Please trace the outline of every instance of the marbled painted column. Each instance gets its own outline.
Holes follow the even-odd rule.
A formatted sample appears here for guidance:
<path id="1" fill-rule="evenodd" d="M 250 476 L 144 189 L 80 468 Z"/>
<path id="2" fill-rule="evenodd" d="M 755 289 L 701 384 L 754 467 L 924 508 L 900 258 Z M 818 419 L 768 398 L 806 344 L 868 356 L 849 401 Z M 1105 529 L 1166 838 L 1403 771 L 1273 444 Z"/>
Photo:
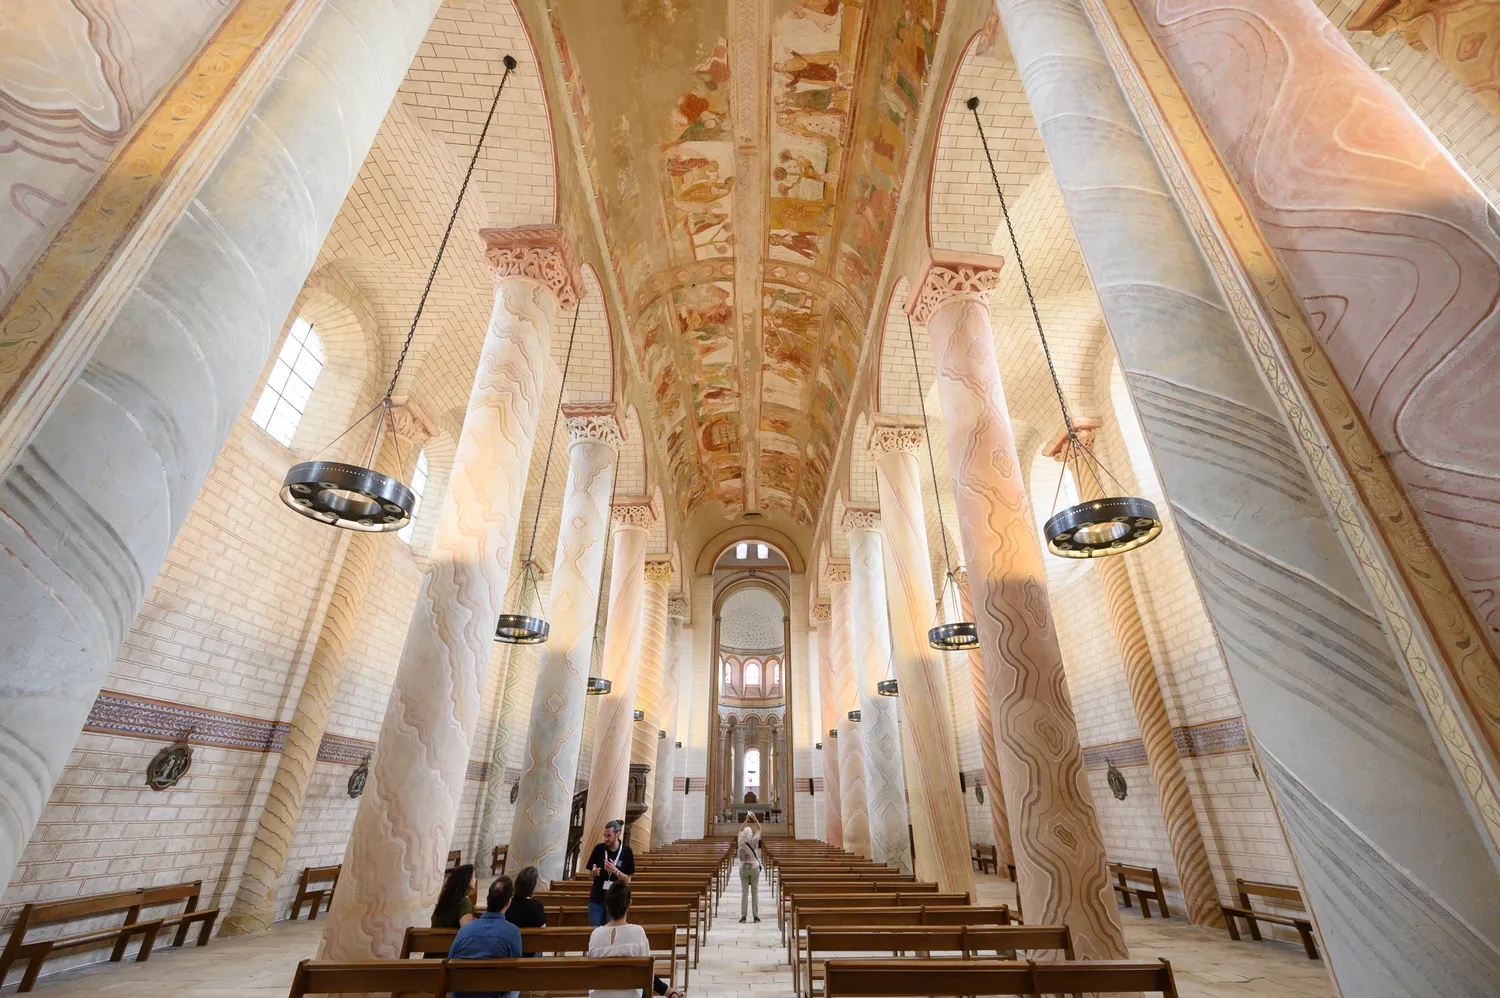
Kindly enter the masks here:
<path id="1" fill-rule="evenodd" d="M 1098 557 L 1091 561 L 1100 581 L 1135 712 L 1189 918 L 1194 923 L 1222 929 L 1225 925 L 1218 891 L 1166 707 L 1153 658 L 1124 557 Z M 1097 477 L 1084 476 L 1075 482 L 1083 502 L 1105 497 Z M 1091 448 L 1099 423 L 1096 418 L 1078 432 L 1081 440 Z M 1064 435 L 1046 449 L 1046 455 L 1060 459 L 1068 439 Z"/>
<path id="2" fill-rule="evenodd" d="M 1216 284 L 1079 0 L 1001 0 L 1000 15 L 1172 510 L 1172 524 L 1186 552 L 1249 723 L 1335 977 L 1346 995 L 1483 994 L 1500 978 L 1500 878 L 1441 756 L 1293 438 Z"/>
<path id="3" fill-rule="evenodd" d="M 645 564 L 645 592 L 643 601 L 640 661 L 635 708 L 643 711 L 644 719 L 633 723 L 631 763 L 649 767 L 645 788 L 646 811 L 633 823 L 631 838 L 633 850 L 639 854 L 650 851 L 655 820 L 656 782 L 655 775 L 657 763 L 667 631 L 667 591 L 673 575 L 672 562 L 652 559 Z"/>
<path id="4" fill-rule="evenodd" d="M 980 649 L 972 649 L 965 654 L 969 668 L 983 766 L 988 789 L 987 800 L 997 852 L 998 862 L 1004 866 L 1014 865 L 1015 861 L 1009 820 L 1007 813 L 984 667 L 984 658 Z M 974 621 L 974 612 L 969 590 L 967 569 L 959 568 L 954 571 L 962 620 Z"/>
<path id="5" fill-rule="evenodd" d="M 415 605 L 371 765 L 369 787 L 360 800 L 320 953 L 325 960 L 386 959 L 398 956 L 405 929 L 427 917 L 439 891 L 463 787 L 481 695 L 519 533 L 518 524 L 542 399 L 549 344 L 559 308 L 573 308 L 582 282 L 569 245 L 558 226 L 533 226 L 481 232 L 496 283 L 495 301 L 425 573 Z"/>
<path id="6" fill-rule="evenodd" d="M 633 718 L 640 666 L 645 578 L 645 551 L 656 512 L 648 497 L 617 500 L 613 506 L 614 540 L 602 663 L 602 677 L 611 682 L 611 691 L 601 697 L 596 715 L 583 836 L 585 853 L 603 838 L 604 825 L 611 820 L 625 820 L 632 742 Z"/>
<path id="7" fill-rule="evenodd" d="M 220 934 L 233 935 L 265 930 L 274 922 L 276 896 L 326 726 L 367 594 L 379 545 L 393 540 L 387 535 L 351 531 L 348 545 L 296 705 L 231 910 L 226 917 Z M 393 410 L 400 447 L 387 435 L 376 470 L 407 482 L 423 442 L 434 433 L 430 423 L 414 408 L 405 404 Z"/>
<path id="8" fill-rule="evenodd" d="M 860 708 L 859 684 L 855 667 L 855 643 L 851 585 L 852 572 L 849 562 L 830 562 L 825 566 L 825 580 L 828 584 L 832 603 L 832 621 L 831 640 L 836 680 L 835 704 L 839 745 L 841 821 L 845 850 L 866 858 L 871 856 L 870 826 L 866 783 L 864 742 L 860 723 L 848 719 L 849 712 Z"/>
<path id="9" fill-rule="evenodd" d="M 688 615 L 687 601 L 679 596 L 667 600 L 667 634 L 663 658 L 660 715 L 660 730 L 666 734 L 658 739 L 654 768 L 654 803 L 656 819 L 652 826 L 651 846 L 658 849 L 676 840 L 676 818 L 677 796 L 673 790 L 678 755 L 676 749 L 680 660 L 678 652 L 682 622 Z"/>
<path id="10" fill-rule="evenodd" d="M 240 415 L 439 3 L 432 0 L 405 3 L 325 0 L 325 5 L 259 101 L 133 291 L 129 291 L 78 380 L 66 390 L 0 483 L 0 883 L 8 882 L 120 647 L 214 461 Z"/>
<path id="11" fill-rule="evenodd" d="M 745 725 L 741 723 L 733 726 L 731 732 L 731 744 L 730 763 L 732 770 L 730 804 L 733 811 L 737 812 L 744 802 L 744 796 L 746 792 L 745 771 L 746 744 L 747 734 Z"/>
<path id="12" fill-rule="evenodd" d="M 583 406 L 569 406 L 565 408 L 569 438 L 569 464 L 551 580 L 548 638 L 544 645 L 531 705 L 526 749 L 507 856 L 507 868 L 513 871 L 534 865 L 546 883 L 562 877 L 568 829 L 578 765 L 609 516 L 609 506 L 621 436 L 613 407 L 592 410 Z M 496 783 L 496 792 L 506 792 Z"/>
<path id="13" fill-rule="evenodd" d="M 821 728 L 817 739 L 823 742 L 823 761 L 825 828 L 824 840 L 831 846 L 842 848 L 844 843 L 841 808 L 839 748 L 835 697 L 836 683 L 836 666 L 832 644 L 832 604 L 825 601 L 820 601 L 813 606 L 812 617 L 816 626 L 819 667 L 818 675 Z"/>
<path id="14" fill-rule="evenodd" d="M 906 738 L 909 805 L 918 879 L 937 881 L 941 891 L 975 893 L 966 811 L 959 779 L 959 767 L 946 667 L 928 641 L 936 603 L 927 538 L 918 455 L 927 442 L 922 424 L 912 425 L 877 414 L 869 439 L 875 463 L 884 543 L 884 566 L 895 671 L 899 686 L 901 723 Z"/>
<path id="15" fill-rule="evenodd" d="M 871 859 L 896 865 L 906 872 L 912 871 L 904 750 L 904 734 L 896 698 L 879 696 L 876 683 L 889 678 L 891 651 L 879 511 L 851 508 L 845 514 L 842 526 L 847 531 L 851 571 L 852 667 L 862 719 L 859 725 L 863 748 Z"/>
<path id="16" fill-rule="evenodd" d="M 917 320 L 929 326 L 955 484 L 956 504 L 976 615 L 1018 875 L 1018 892 L 1028 922 L 1070 925 L 1080 959 L 1118 959 L 1127 953 L 1109 877 L 1102 836 L 1083 775 L 1083 757 L 1047 593 L 1042 553 L 1032 522 L 1008 414 L 989 321 L 988 299 L 999 277 L 998 259 L 973 257 L 929 266 L 908 305 Z"/>

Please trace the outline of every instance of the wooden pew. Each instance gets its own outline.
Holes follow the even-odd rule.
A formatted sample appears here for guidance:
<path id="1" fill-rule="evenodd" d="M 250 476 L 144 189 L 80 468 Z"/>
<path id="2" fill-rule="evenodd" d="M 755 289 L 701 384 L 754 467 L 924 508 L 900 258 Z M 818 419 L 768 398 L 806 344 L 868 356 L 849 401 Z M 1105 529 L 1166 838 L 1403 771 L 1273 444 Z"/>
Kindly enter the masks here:
<path id="1" fill-rule="evenodd" d="M 899 894 L 936 893 L 938 885 L 934 882 L 903 880 L 899 881 L 828 881 L 806 882 L 786 885 L 777 904 L 778 928 L 784 934 L 788 914 L 798 899 L 823 895 L 858 894 Z"/>
<path id="2" fill-rule="evenodd" d="M 308 920 L 316 920 L 320 904 L 327 898 L 329 908 L 341 869 L 341 864 L 328 866 L 304 868 L 299 877 L 297 893 L 294 898 L 291 913 L 291 921 L 298 918 L 301 906 L 305 903 L 311 903 Z M 326 888 L 314 886 L 323 883 L 328 884 Z"/>
<path id="3" fill-rule="evenodd" d="M 211 936 L 220 909 L 216 907 L 199 910 L 198 905 L 202 890 L 202 880 L 145 888 L 143 908 L 151 908 L 159 905 L 186 902 L 182 912 L 160 918 L 164 930 L 176 926 L 177 931 L 172 944 L 175 948 L 183 946 L 193 925 L 198 924 L 200 929 L 197 941 L 197 946 L 206 946 Z"/>
<path id="4" fill-rule="evenodd" d="M 1237 907 L 1221 905 L 1231 940 L 1241 940 L 1236 918 L 1245 918 L 1253 940 L 1262 939 L 1257 921 L 1264 921 L 1293 927 L 1298 931 L 1309 959 L 1318 960 L 1319 955 L 1311 921 L 1307 918 L 1270 913 L 1254 909 L 1250 897 L 1267 898 L 1280 905 L 1306 911 L 1305 905 L 1299 890 L 1292 886 L 1249 881 L 1237 877 L 1236 890 L 1241 904 Z"/>
<path id="5" fill-rule="evenodd" d="M 462 850 L 450 850 L 447 857 L 446 871 L 451 871 L 462 864 Z"/>
<path id="6" fill-rule="evenodd" d="M 869 907 L 870 896 L 856 897 L 853 902 L 857 907 L 798 906 L 792 914 L 791 929 L 787 941 L 787 961 L 792 968 L 794 993 L 798 993 L 806 932 L 814 927 L 827 928 L 862 929 L 879 932 L 885 928 L 907 928 L 929 926 L 1004 926 L 1020 923 L 1008 906 L 982 907 L 967 905 L 932 907 L 923 905 L 903 907 L 897 906 Z"/>
<path id="7" fill-rule="evenodd" d="M 586 955 L 593 929 L 587 926 L 527 928 L 521 930 L 523 953 L 549 956 Z M 678 980 L 677 967 L 679 956 L 683 967 L 682 986 L 685 991 L 690 979 L 689 968 L 688 936 L 684 927 L 668 925 L 643 926 L 654 957 L 666 960 L 666 972 L 662 975 L 675 987 Z M 399 958 L 410 959 L 419 954 L 425 958 L 445 959 L 459 930 L 407 927 Z"/>
<path id="8" fill-rule="evenodd" d="M 1161 917 L 1166 918 L 1170 917 L 1158 869 L 1154 867 L 1146 868 L 1111 862 L 1108 871 L 1117 878 L 1112 887 L 1121 897 L 1126 908 L 1132 907 L 1131 895 L 1135 894 L 1139 899 L 1144 918 L 1151 918 L 1150 900 L 1155 899 L 1160 907 Z M 1141 886 L 1140 881 L 1148 882 L 1150 886 Z"/>
<path id="9" fill-rule="evenodd" d="M 492 874 L 496 876 L 504 874 L 506 865 L 508 861 L 508 844 L 503 845 L 497 845 L 492 848 L 492 865 L 491 863 Z"/>
<path id="10" fill-rule="evenodd" d="M 971 862 L 980 873 L 998 873 L 998 853 L 995 845 L 975 844 L 972 849 Z"/>
<path id="11" fill-rule="evenodd" d="M 834 953 L 863 954 L 890 949 L 893 954 L 920 953 L 925 960 L 934 952 L 951 952 L 966 960 L 993 953 L 998 959 L 1015 960 L 1017 951 L 1062 951 L 1067 960 L 1076 959 L 1068 926 L 959 925 L 955 926 L 914 926 L 808 927 L 807 944 L 798 980 L 804 989 L 799 993 L 811 998 L 818 994 L 816 986 L 823 974 L 816 953 L 825 953 L 824 962 Z"/>
<path id="12" fill-rule="evenodd" d="M 672 926 L 682 928 L 694 944 L 693 967 L 697 966 L 701 956 L 701 937 L 693 932 L 693 927 L 697 925 L 695 908 L 686 905 L 674 906 L 639 904 L 633 903 L 629 912 L 629 921 L 647 928 L 654 926 Z M 548 904 L 544 906 L 548 927 L 589 927 L 587 906 L 585 902 L 570 904 Z M 484 908 L 475 908 L 476 917 L 483 914 Z"/>
<path id="13" fill-rule="evenodd" d="M 651 992 L 654 962 L 649 958 L 523 958 L 502 960 L 401 960 L 342 962 L 304 960 L 299 963 L 288 998 L 302 998 L 307 995 L 359 993 L 394 993 L 447 996 L 449 992 L 546 992 L 550 994 L 581 995 L 595 989 L 643 990 Z"/>
<path id="14" fill-rule="evenodd" d="M 906 998 L 910 996 L 1013 995 L 1034 996 L 1061 994 L 1114 994 L 1152 992 L 1171 998 L 1178 996 L 1170 964 L 1165 960 L 1150 962 L 1114 961 L 1053 962 L 982 960 L 830 960 L 825 967 L 824 998 Z"/>
<path id="15" fill-rule="evenodd" d="M 689 930 L 700 950 L 708 925 L 706 894 L 643 888 L 639 890 L 632 888 L 632 912 L 636 906 L 684 908 L 690 911 Z M 536 893 L 534 897 L 548 909 L 555 905 L 582 907 L 586 911 L 588 895 L 587 891 L 549 891 Z"/>

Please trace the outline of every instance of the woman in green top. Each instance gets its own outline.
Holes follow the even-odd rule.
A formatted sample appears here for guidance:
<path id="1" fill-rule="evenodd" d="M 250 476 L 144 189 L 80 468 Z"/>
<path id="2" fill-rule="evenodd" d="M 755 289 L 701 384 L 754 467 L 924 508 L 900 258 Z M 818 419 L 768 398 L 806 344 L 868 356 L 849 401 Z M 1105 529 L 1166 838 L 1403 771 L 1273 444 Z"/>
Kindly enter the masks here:
<path id="1" fill-rule="evenodd" d="M 465 864 L 457 867 L 448 873 L 431 918 L 431 927 L 457 929 L 473 921 L 474 904 L 469 893 L 478 885 L 473 864 Z"/>

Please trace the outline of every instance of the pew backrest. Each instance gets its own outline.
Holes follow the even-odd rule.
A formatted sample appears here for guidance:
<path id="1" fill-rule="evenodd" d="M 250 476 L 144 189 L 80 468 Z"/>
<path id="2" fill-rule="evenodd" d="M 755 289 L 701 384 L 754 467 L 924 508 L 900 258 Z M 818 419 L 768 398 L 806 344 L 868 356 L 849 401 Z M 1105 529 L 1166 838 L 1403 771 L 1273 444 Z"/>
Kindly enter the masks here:
<path id="1" fill-rule="evenodd" d="M 1116 994 L 1153 991 L 1169 998 L 1178 998 L 1169 962 L 1105 961 L 1056 962 L 977 960 L 829 960 L 825 969 L 824 994 L 829 998 L 905 998 L 909 996 L 1019 995 L 1034 996 L 1062 993 Z"/>

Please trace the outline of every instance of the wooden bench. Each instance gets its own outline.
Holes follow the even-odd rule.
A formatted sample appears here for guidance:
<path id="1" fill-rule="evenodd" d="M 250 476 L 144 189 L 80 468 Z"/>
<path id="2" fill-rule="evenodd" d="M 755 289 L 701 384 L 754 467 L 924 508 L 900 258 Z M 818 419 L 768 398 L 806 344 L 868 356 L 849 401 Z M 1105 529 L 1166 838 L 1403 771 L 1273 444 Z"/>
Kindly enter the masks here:
<path id="1" fill-rule="evenodd" d="M 452 871 L 462 864 L 462 850 L 450 850 L 447 857 L 446 871 Z"/>
<path id="2" fill-rule="evenodd" d="M 1113 961 L 1054 962 L 983 960 L 832 960 L 825 967 L 825 998 L 905 998 L 915 996 L 1019 995 L 1158 993 L 1168 998 L 1178 998 L 1170 963 L 1165 960 L 1149 962 Z"/>
<path id="3" fill-rule="evenodd" d="M 654 926 L 668 926 L 682 928 L 694 944 L 693 965 L 695 968 L 701 958 L 701 937 L 693 931 L 699 923 L 695 908 L 685 905 L 674 906 L 632 903 L 629 914 L 629 921 L 647 928 Z M 544 905 L 547 927 L 589 927 L 587 902 L 574 904 L 549 903 Z M 474 912 L 476 918 L 484 913 L 484 909 L 476 908 Z"/>
<path id="4" fill-rule="evenodd" d="M 492 858 L 491 871 L 494 876 L 504 875 L 508 859 L 508 844 L 504 845 L 500 845 L 492 847 Z"/>
<path id="5" fill-rule="evenodd" d="M 1109 873 L 1117 878 L 1112 887 L 1121 897 L 1126 908 L 1132 907 L 1131 894 L 1139 899 L 1144 918 L 1151 918 L 1150 900 L 1157 900 L 1162 918 L 1170 918 L 1163 888 L 1157 868 L 1145 868 L 1110 862 Z M 1141 881 L 1147 882 L 1150 886 L 1141 886 Z"/>
<path id="6" fill-rule="evenodd" d="M 302 998 L 307 995 L 358 993 L 395 993 L 448 996 L 449 992 L 542 992 L 565 995 L 582 995 L 599 988 L 651 992 L 653 980 L 653 961 L 649 958 L 569 958 L 564 957 L 493 960 L 397 960 L 342 962 L 303 960 L 298 965 L 288 998 Z"/>
<path id="7" fill-rule="evenodd" d="M 964 904 L 954 906 L 868 907 L 869 897 L 855 897 L 855 907 L 824 907 L 817 905 L 796 908 L 793 913 L 790 932 L 787 942 L 787 960 L 793 970 L 793 993 L 799 993 L 806 932 L 815 927 L 822 928 L 863 929 L 867 931 L 881 931 L 887 928 L 978 926 L 1004 926 L 1018 923 L 1008 906 L 981 907 Z"/>
<path id="8" fill-rule="evenodd" d="M 193 923 L 201 926 L 197 945 L 206 945 L 220 909 L 196 910 L 201 893 L 201 880 L 179 884 L 123 891 L 50 902 L 30 903 L 21 909 L 0 957 L 0 983 L 20 960 L 26 963 L 18 991 L 32 991 L 44 961 L 55 952 L 112 943 L 110 962 L 121 962 L 131 940 L 139 937 L 141 944 L 136 956 L 137 963 L 148 960 L 160 931 L 176 926 L 175 946 L 183 945 Z M 123 915 L 121 923 L 52 938 L 27 941 L 27 933 L 38 927 L 110 916 Z M 143 909 L 185 901 L 185 911 L 142 920 Z"/>
<path id="9" fill-rule="evenodd" d="M 290 918 L 296 920 L 304 903 L 311 903 L 308 920 L 316 920 L 320 905 L 326 899 L 330 908 L 333 894 L 341 871 L 341 864 L 328 866 L 304 868 L 299 877 L 297 893 L 293 902 Z M 314 886 L 327 883 L 327 888 Z"/>
<path id="10" fill-rule="evenodd" d="M 975 844 L 972 849 L 971 862 L 980 873 L 998 873 L 998 852 L 994 845 Z"/>
<path id="11" fill-rule="evenodd" d="M 1240 902 L 1239 907 L 1221 905 L 1231 940 L 1241 939 L 1235 918 L 1245 918 L 1253 939 L 1261 940 L 1258 920 L 1294 927 L 1298 932 L 1309 959 L 1320 959 L 1312 924 L 1308 918 L 1275 914 L 1253 909 L 1251 897 L 1267 898 L 1282 906 L 1306 910 L 1300 891 L 1292 886 L 1249 881 L 1237 877 L 1236 889 Z"/>
<path id="12" fill-rule="evenodd" d="M 648 888 L 636 890 L 632 884 L 632 912 L 636 906 L 651 907 L 685 908 L 690 912 L 688 928 L 695 941 L 696 948 L 700 951 L 710 920 L 707 914 L 706 895 L 677 891 L 672 892 L 652 890 Z M 547 892 L 535 893 L 535 898 L 549 910 L 555 905 L 561 904 L 566 907 L 580 907 L 587 912 L 587 892 Z"/>
<path id="13" fill-rule="evenodd" d="M 938 883 L 907 880 L 897 881 L 844 881 L 786 884 L 777 905 L 778 929 L 784 935 L 789 913 L 798 899 L 829 895 L 860 894 L 900 894 L 937 893 Z"/>
<path id="14" fill-rule="evenodd" d="M 812 998 L 818 994 L 816 985 L 823 975 L 816 953 L 823 952 L 825 965 L 828 953 L 866 953 L 890 950 L 895 956 L 909 952 L 922 954 L 924 961 L 932 952 L 953 952 L 966 961 L 983 954 L 993 954 L 999 959 L 1016 960 L 1016 951 L 1059 950 L 1070 961 L 1076 958 L 1068 926 L 959 925 L 955 926 L 908 926 L 808 927 L 807 946 L 798 978 L 804 988 L 800 993 Z"/>
<path id="15" fill-rule="evenodd" d="M 554 956 L 587 955 L 593 926 L 525 928 L 521 930 L 523 954 Z M 680 958 L 683 967 L 682 986 L 685 991 L 689 982 L 689 966 L 688 937 L 683 927 L 668 925 L 643 926 L 654 955 L 666 961 L 666 971 L 663 975 L 674 987 L 678 981 L 677 966 Z M 410 927 L 406 930 L 399 958 L 409 959 L 418 954 L 428 958 L 446 958 L 458 930 Z"/>

